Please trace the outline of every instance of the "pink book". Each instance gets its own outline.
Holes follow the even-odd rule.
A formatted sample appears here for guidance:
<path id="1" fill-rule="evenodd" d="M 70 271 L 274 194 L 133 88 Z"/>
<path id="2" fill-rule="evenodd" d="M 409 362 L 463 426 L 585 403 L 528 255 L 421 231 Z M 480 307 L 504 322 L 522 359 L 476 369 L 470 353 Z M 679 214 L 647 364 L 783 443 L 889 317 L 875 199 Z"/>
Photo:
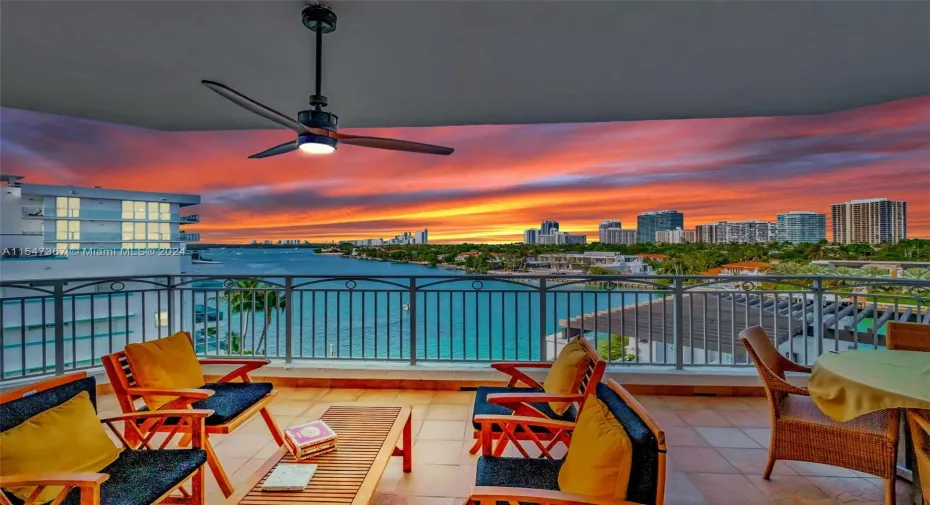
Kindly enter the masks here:
<path id="1" fill-rule="evenodd" d="M 313 446 L 334 440 L 336 436 L 335 432 L 321 420 L 317 420 L 303 425 L 293 427 L 285 430 L 286 437 L 289 438 L 295 448 L 299 450 L 309 446 Z"/>

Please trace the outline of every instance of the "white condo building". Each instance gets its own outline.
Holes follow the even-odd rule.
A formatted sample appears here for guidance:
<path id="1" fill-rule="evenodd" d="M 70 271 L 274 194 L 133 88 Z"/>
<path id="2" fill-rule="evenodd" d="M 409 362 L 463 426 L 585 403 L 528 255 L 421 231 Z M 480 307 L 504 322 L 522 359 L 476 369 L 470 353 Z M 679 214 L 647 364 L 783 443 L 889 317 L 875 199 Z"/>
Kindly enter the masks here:
<path id="1" fill-rule="evenodd" d="M 777 229 L 776 233 L 778 242 L 802 243 L 816 243 L 826 239 L 826 215 L 808 211 L 792 211 L 787 213 L 777 215 L 776 227 Z"/>
<path id="2" fill-rule="evenodd" d="M 0 291 L 2 298 L 2 347 L 14 350 L 3 354 L 2 368 L 4 375 L 13 377 L 42 368 L 55 350 L 53 339 L 56 324 L 61 324 L 65 340 L 64 355 L 66 366 L 84 366 L 126 343 L 167 335 L 169 330 L 168 307 L 173 304 L 178 319 L 174 327 L 208 318 L 217 319 L 217 309 L 205 307 L 206 294 L 197 291 L 195 281 L 185 285 L 170 302 L 165 289 L 155 288 L 168 282 L 183 282 L 181 275 L 188 271 L 191 259 L 186 253 L 186 242 L 199 240 L 199 234 L 182 232 L 180 227 L 199 223 L 199 215 L 180 216 L 180 209 L 201 203 L 198 195 L 161 193 L 22 183 L 21 176 L 3 175 L 0 179 L 0 243 L 4 252 L 0 262 L 0 277 L 6 284 Z M 95 282 L 75 280 L 90 277 L 119 277 L 126 278 Z M 62 292 L 63 305 L 57 307 L 51 294 Z M 61 310 L 62 318 L 54 317 Z"/>
<path id="3" fill-rule="evenodd" d="M 605 220 L 599 224 L 599 242 L 603 244 L 631 244 L 635 242 L 635 230 L 623 230 L 621 220 Z M 633 231 L 634 236 L 632 241 L 626 241 L 629 237 L 629 233 L 624 234 L 623 231 Z"/>
<path id="4" fill-rule="evenodd" d="M 681 228 L 677 228 L 670 230 L 661 230 L 655 232 L 655 244 L 674 244 L 691 243 L 696 241 L 695 230 L 685 230 Z"/>
<path id="5" fill-rule="evenodd" d="M 556 231 L 550 234 L 541 234 L 537 236 L 537 243 L 543 245 L 567 245 L 586 244 L 586 235 L 573 235 L 567 232 L 562 232 Z"/>
<path id="6" fill-rule="evenodd" d="M 523 242 L 526 244 L 536 244 L 538 239 L 539 231 L 538 229 L 528 229 L 524 231 L 524 238 Z"/>
<path id="7" fill-rule="evenodd" d="M 776 241 L 776 224 L 768 221 L 749 220 L 747 221 L 724 221 L 717 223 L 715 234 L 716 243 L 766 243 Z"/>

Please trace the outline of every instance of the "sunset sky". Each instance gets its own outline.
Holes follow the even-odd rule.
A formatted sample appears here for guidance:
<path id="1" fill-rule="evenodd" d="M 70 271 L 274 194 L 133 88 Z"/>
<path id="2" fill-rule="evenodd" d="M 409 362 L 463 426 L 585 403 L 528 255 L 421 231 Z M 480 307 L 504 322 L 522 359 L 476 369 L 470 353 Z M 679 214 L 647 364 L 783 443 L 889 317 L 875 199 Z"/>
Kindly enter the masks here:
<path id="1" fill-rule="evenodd" d="M 252 239 L 303 239 L 319 241 L 384 237 L 428 228 L 431 242 L 508 242 L 522 240 L 522 232 L 545 219 L 560 221 L 562 231 L 588 234 L 589 242 L 596 240 L 599 221 L 620 218 L 624 228 L 635 228 L 636 215 L 646 210 L 675 209 L 684 212 L 686 227 L 722 220 L 762 219 L 774 221 L 778 212 L 809 210 L 829 214 L 829 204 L 860 198 L 884 197 L 908 201 L 908 236 L 930 238 L 930 96 L 923 97 L 821 116 L 611 123 L 344 130 L 451 146 L 457 151 L 449 157 L 419 155 L 343 146 L 332 156 L 316 157 L 297 152 L 264 160 L 249 160 L 246 156 L 290 139 L 288 130 L 168 133 L 11 109 L 0 109 L 0 172 L 27 176 L 26 182 L 200 194 L 203 204 L 190 210 L 201 215 L 202 224 L 185 229 L 202 233 L 202 242 L 247 242 Z"/>

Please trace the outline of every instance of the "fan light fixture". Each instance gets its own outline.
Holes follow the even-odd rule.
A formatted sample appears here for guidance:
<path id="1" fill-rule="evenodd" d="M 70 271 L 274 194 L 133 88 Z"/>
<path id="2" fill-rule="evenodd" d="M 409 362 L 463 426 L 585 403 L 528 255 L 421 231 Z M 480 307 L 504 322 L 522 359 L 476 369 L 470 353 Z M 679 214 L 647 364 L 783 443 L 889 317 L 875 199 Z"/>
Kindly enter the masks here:
<path id="1" fill-rule="evenodd" d="M 336 139 L 323 135 L 319 135 L 311 133 L 298 135 L 298 140 L 299 148 L 302 152 L 314 155 L 325 155 L 335 152 L 338 142 Z"/>
<path id="2" fill-rule="evenodd" d="M 307 142 L 302 144 L 299 146 L 300 150 L 306 153 L 316 155 L 322 155 L 334 153 L 336 149 L 330 145 L 311 142 Z"/>

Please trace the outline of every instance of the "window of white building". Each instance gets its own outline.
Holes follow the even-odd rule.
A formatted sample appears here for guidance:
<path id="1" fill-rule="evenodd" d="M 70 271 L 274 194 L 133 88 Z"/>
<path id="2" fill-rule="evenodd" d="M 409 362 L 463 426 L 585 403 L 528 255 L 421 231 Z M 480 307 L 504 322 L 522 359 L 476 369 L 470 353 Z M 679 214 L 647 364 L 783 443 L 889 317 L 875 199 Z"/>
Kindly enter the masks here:
<path id="1" fill-rule="evenodd" d="M 56 217 L 76 218 L 80 217 L 80 198 L 74 197 L 56 197 Z"/>
<path id="2" fill-rule="evenodd" d="M 80 224 L 79 220 L 60 219 L 55 222 L 57 248 L 65 250 L 74 250 L 80 247 Z M 70 197 L 56 197 L 56 217 L 63 218 L 80 218 L 80 198 Z"/>
<path id="3" fill-rule="evenodd" d="M 129 220 L 169 221 L 171 217 L 170 214 L 170 204 L 162 202 L 122 201 L 122 218 Z"/>
<path id="4" fill-rule="evenodd" d="M 171 247 L 170 243 L 171 239 L 171 227 L 170 223 L 162 222 L 122 222 L 122 240 L 124 249 L 166 249 Z"/>

